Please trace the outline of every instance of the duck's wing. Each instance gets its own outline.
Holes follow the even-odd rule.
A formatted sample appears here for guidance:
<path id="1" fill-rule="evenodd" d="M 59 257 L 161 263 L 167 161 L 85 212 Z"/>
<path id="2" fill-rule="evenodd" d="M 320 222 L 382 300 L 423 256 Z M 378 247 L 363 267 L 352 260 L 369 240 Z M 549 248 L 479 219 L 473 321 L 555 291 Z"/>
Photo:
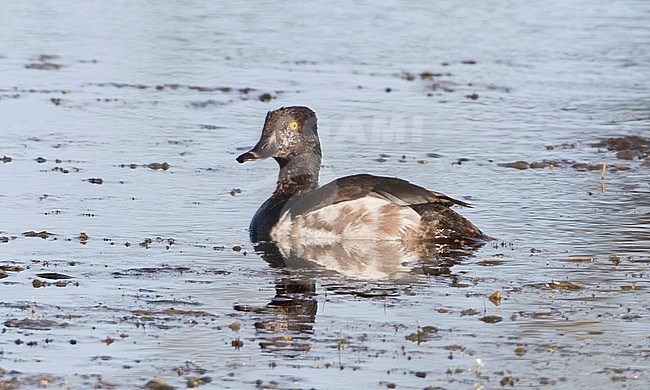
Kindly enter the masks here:
<path id="1" fill-rule="evenodd" d="M 401 179 L 363 174 L 340 178 L 310 192 L 291 205 L 290 214 L 295 215 L 306 214 L 334 204 L 355 200 L 365 197 L 371 197 L 385 200 L 396 205 L 407 206 L 422 204 L 437 204 L 448 207 L 456 205 L 472 207 L 467 203 L 447 196 L 441 193 L 431 191 Z"/>

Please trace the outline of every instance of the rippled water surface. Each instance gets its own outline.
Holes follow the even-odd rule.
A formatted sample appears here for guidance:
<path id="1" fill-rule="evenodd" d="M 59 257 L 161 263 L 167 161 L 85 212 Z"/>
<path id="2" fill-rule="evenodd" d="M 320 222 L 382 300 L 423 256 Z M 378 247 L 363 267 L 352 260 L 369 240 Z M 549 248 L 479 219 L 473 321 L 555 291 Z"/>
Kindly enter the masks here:
<path id="1" fill-rule="evenodd" d="M 649 388 L 650 345 L 650 162 L 646 150 L 631 160 L 597 142 L 610 137 L 650 136 L 650 5 L 647 1 L 593 2 L 361 2 L 229 4 L 218 2 L 147 2 L 4 2 L 0 10 L 0 249 L 0 388 L 122 388 L 165 383 L 174 387 L 237 388 L 500 388 Z M 331 262 L 319 267 L 309 262 L 267 262 L 254 250 L 246 232 L 252 214 L 274 189 L 278 166 L 272 161 L 237 165 L 235 157 L 258 141 L 266 111 L 286 105 L 307 105 L 317 112 L 325 158 L 320 181 L 363 172 L 399 177 L 472 203 L 475 208 L 458 210 L 496 240 L 476 252 L 396 264 L 393 275 L 370 278 L 362 266 L 343 272 Z M 503 164 L 546 162 L 543 168 L 518 170 Z M 373 261 L 370 250 L 355 260 Z"/>

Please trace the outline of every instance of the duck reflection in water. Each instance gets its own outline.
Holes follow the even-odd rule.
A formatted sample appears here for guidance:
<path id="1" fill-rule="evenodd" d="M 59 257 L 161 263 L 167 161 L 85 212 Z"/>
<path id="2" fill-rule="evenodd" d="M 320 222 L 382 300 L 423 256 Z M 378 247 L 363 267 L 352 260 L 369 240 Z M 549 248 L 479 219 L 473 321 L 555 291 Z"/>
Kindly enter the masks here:
<path id="1" fill-rule="evenodd" d="M 255 327 L 258 334 L 260 347 L 265 351 L 290 357 L 294 357 L 310 349 L 311 341 L 317 310 L 318 303 L 314 298 L 316 291 L 316 283 L 311 280 L 303 280 L 286 278 L 276 282 L 276 295 L 267 305 L 258 307 L 242 305 L 235 305 L 234 310 L 242 312 L 251 312 L 261 316 L 255 323 Z M 290 334 L 292 337 L 284 337 L 283 334 Z"/>
<path id="2" fill-rule="evenodd" d="M 470 256 L 479 246 L 472 247 L 452 248 L 448 244 L 438 245 L 432 242 L 420 243 L 419 251 L 410 251 L 400 242 L 372 241 L 343 241 L 333 245 L 319 245 L 313 242 L 304 242 L 286 241 L 284 242 L 259 242 L 255 244 L 255 249 L 258 254 L 273 267 L 298 270 L 303 269 L 311 269 L 323 271 L 332 271 L 351 279 L 364 280 L 391 280 L 396 282 L 405 278 L 414 273 L 453 277 L 450 268 L 454 265 L 459 264 L 463 258 Z"/>
<path id="3" fill-rule="evenodd" d="M 307 107 L 284 107 L 267 114 L 261 138 L 254 148 L 238 157 L 237 162 L 274 158 L 279 163 L 280 171 L 276 190 L 254 215 L 249 230 L 252 242 L 258 243 L 256 249 L 264 251 L 265 260 L 277 265 L 280 260 L 290 267 L 304 265 L 304 261 L 350 276 L 372 279 L 384 278 L 408 272 L 418 260 L 437 258 L 442 254 L 460 249 L 472 249 L 480 247 L 490 239 L 469 221 L 450 208 L 454 206 L 470 207 L 467 203 L 410 183 L 401 179 L 363 174 L 344 177 L 319 187 L 318 180 L 322 156 L 315 113 Z"/>

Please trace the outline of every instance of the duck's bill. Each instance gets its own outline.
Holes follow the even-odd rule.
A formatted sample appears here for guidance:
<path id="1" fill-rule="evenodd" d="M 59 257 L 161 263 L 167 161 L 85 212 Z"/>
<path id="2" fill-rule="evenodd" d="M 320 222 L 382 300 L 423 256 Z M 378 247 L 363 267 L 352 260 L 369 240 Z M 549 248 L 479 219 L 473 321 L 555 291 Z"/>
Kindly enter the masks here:
<path id="1" fill-rule="evenodd" d="M 252 161 L 261 159 L 262 158 L 252 151 L 251 151 L 244 153 L 237 157 L 237 162 L 242 163 L 249 161 Z"/>
<path id="2" fill-rule="evenodd" d="M 261 139 L 254 148 L 249 151 L 238 156 L 236 160 L 240 163 L 257 160 L 262 160 L 267 158 L 276 156 L 278 149 L 274 137 L 267 137 Z"/>

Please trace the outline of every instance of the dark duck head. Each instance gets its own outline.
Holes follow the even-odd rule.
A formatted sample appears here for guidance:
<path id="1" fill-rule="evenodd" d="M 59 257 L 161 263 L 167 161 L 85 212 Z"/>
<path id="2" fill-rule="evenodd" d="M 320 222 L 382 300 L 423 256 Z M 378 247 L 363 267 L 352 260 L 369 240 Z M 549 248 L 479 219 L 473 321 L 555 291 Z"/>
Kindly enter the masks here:
<path id="1" fill-rule="evenodd" d="M 318 186 L 318 178 L 322 155 L 317 129 L 317 118 L 315 112 L 306 107 L 295 106 L 293 107 L 284 107 L 267 113 L 261 138 L 254 148 L 238 157 L 237 162 L 242 163 L 247 161 L 260 160 L 272 157 L 277 161 L 280 167 L 280 171 L 276 193 L 280 195 L 289 196 L 312 190 Z"/>

